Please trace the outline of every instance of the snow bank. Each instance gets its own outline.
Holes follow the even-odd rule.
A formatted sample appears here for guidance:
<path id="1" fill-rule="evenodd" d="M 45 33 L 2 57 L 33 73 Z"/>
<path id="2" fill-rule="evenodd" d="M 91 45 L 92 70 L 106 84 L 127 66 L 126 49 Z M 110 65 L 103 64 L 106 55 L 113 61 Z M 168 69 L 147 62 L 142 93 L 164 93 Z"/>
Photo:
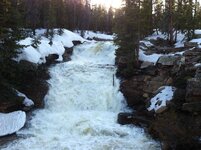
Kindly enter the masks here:
<path id="1" fill-rule="evenodd" d="M 79 41 L 83 43 L 86 40 L 77 34 L 65 29 L 62 31 L 64 32 L 61 36 L 57 34 L 56 33 L 53 39 L 53 45 L 50 45 L 49 43 L 49 39 L 47 39 L 44 35 L 46 31 L 45 29 L 40 29 L 36 30 L 36 34 L 37 36 L 41 36 L 40 45 L 39 43 L 38 48 L 35 48 L 31 46 L 33 39 L 34 38 L 29 37 L 19 42 L 21 45 L 25 45 L 25 48 L 22 49 L 22 53 L 19 56 L 17 60 L 17 61 L 24 60 L 30 61 L 30 62 L 38 64 L 45 63 L 46 61 L 46 57 L 51 54 L 58 54 L 59 57 L 57 61 L 63 61 L 62 55 L 63 55 L 65 51 L 65 47 L 69 48 L 74 46 L 73 43 L 73 41 Z M 57 31 L 57 29 L 55 29 L 55 34 Z"/>
<path id="2" fill-rule="evenodd" d="M 17 112 L 7 113 L 9 114 L 0 113 L 0 136 L 3 136 L 15 133 L 16 132 L 22 128 L 25 124 L 26 120 L 26 116 L 25 112 L 21 111 L 15 111 Z"/>
<path id="3" fill-rule="evenodd" d="M 156 111 L 162 107 L 167 105 L 167 102 L 172 100 L 173 98 L 174 93 L 176 89 L 174 87 L 170 86 L 163 86 L 165 87 L 161 87 L 159 90 L 163 88 L 165 88 L 159 92 L 156 96 L 151 99 L 151 104 L 149 108 L 148 109 L 149 111 L 153 110 Z"/>
<path id="4" fill-rule="evenodd" d="M 27 107 L 33 106 L 34 104 L 35 103 L 24 94 L 18 91 L 17 92 L 18 96 L 23 97 L 25 98 L 23 102 L 23 104 Z"/>

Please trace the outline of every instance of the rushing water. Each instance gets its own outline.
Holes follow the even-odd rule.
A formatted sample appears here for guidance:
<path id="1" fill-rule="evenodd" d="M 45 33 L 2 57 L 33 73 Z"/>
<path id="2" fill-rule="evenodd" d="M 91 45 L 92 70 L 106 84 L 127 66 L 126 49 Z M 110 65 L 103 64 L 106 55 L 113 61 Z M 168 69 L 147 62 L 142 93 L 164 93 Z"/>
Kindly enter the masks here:
<path id="1" fill-rule="evenodd" d="M 30 122 L 30 127 L 22 130 L 17 134 L 22 137 L 8 145 L 3 149 L 12 150 L 154 150 L 159 149 L 159 145 L 145 134 L 142 129 L 132 126 L 122 126 L 116 123 L 118 113 L 124 109 L 123 97 L 119 90 L 119 80 L 115 77 L 113 82 L 113 76 L 117 70 L 114 66 L 115 52 L 116 47 L 111 42 L 99 42 L 95 43 L 86 43 L 76 47 L 72 57 L 72 61 L 56 65 L 50 69 L 51 78 L 49 81 L 50 89 L 45 99 L 46 105 L 44 109 L 35 111 L 33 118 Z"/>

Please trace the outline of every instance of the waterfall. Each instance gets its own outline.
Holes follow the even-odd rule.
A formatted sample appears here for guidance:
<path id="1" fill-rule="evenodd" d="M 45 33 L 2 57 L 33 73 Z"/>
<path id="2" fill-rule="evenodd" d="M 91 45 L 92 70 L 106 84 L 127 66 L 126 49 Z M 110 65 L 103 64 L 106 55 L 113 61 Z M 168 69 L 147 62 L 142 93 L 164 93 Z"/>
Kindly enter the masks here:
<path id="1" fill-rule="evenodd" d="M 116 73 L 116 67 L 114 66 L 116 45 L 114 46 L 113 42 L 90 42 L 75 47 L 74 50 L 71 61 L 55 65 L 50 70 L 51 79 L 48 81 L 50 85 L 50 89 L 45 99 L 45 108 L 40 110 L 35 110 L 32 118 L 29 123 L 30 127 L 23 129 L 17 133 L 20 138 L 6 145 L 3 149 L 12 150 L 155 150 L 160 149 L 159 144 L 144 133 L 143 129 L 130 125 L 122 126 L 117 123 L 117 114 L 125 109 L 124 99 L 122 94 L 119 90 L 120 81 L 116 77 L 112 76 Z"/>

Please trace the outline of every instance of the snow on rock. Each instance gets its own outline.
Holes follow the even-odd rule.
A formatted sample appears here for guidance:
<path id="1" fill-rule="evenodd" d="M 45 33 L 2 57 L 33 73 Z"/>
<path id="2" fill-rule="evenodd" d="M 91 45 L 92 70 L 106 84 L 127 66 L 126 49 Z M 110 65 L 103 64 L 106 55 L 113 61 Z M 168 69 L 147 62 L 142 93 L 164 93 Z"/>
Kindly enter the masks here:
<path id="1" fill-rule="evenodd" d="M 196 43 L 200 46 L 198 47 L 201 48 L 201 38 L 197 38 L 199 39 L 193 39 L 189 42 Z"/>
<path id="2" fill-rule="evenodd" d="M 171 101 L 173 98 L 174 93 L 176 89 L 175 87 L 169 86 L 165 86 L 160 88 L 159 89 L 160 92 L 150 100 L 151 104 L 149 108 L 147 109 L 150 111 L 154 110 L 155 112 L 161 108 L 166 106 L 168 101 Z"/>
<path id="3" fill-rule="evenodd" d="M 15 111 L 17 112 L 7 113 L 9 114 L 0 113 L 0 136 L 3 136 L 15 133 L 16 132 L 22 128 L 25 124 L 26 120 L 26 116 L 25 112 L 21 111 Z"/>
<path id="4" fill-rule="evenodd" d="M 144 46 L 148 47 L 150 47 L 154 45 L 148 40 L 143 40 L 139 42 L 143 45 L 143 46 L 140 46 L 144 48 Z"/>
<path id="5" fill-rule="evenodd" d="M 193 66 L 197 67 L 201 67 L 201 63 L 198 63 Z"/>
<path id="6" fill-rule="evenodd" d="M 195 29 L 195 34 L 197 35 L 201 35 L 201 29 L 197 29 L 196 31 Z"/>
<path id="7" fill-rule="evenodd" d="M 53 44 L 51 46 L 49 43 L 49 39 L 47 39 L 44 35 L 46 31 L 45 29 L 36 30 L 36 34 L 37 36 L 41 36 L 40 45 L 39 43 L 38 48 L 35 48 L 31 46 L 33 39 L 34 38 L 29 37 L 19 42 L 21 45 L 25 45 L 25 48 L 22 49 L 22 53 L 20 54 L 19 55 L 17 61 L 24 60 L 26 60 L 33 63 L 39 64 L 46 63 L 46 57 L 51 54 L 58 54 L 59 56 L 58 60 L 56 61 L 63 61 L 63 59 L 62 55 L 63 55 L 65 51 L 65 47 L 69 48 L 74 46 L 73 43 L 73 41 L 79 41 L 82 43 L 85 41 L 87 41 L 77 34 L 65 29 L 63 30 L 63 34 L 61 35 L 55 34 L 53 40 Z M 55 29 L 55 33 L 57 32 L 57 29 Z"/>
<path id="8" fill-rule="evenodd" d="M 17 59 L 17 61 L 24 60 L 26 60 L 33 63 L 37 63 L 35 64 L 40 63 L 38 64 L 42 63 L 41 56 L 41 54 L 35 49 L 31 46 L 30 46 L 23 48 L 21 55 L 20 53 Z"/>
<path id="9" fill-rule="evenodd" d="M 35 103 L 24 94 L 18 91 L 17 90 L 18 96 L 23 97 L 25 98 L 23 102 L 23 104 L 27 107 L 33 106 L 34 104 Z"/>
<path id="10" fill-rule="evenodd" d="M 158 54 L 146 55 L 144 51 L 140 49 L 139 54 L 139 60 L 148 62 L 152 62 L 152 63 L 156 64 L 158 60 L 162 55 L 163 54 Z"/>
<path id="11" fill-rule="evenodd" d="M 84 39 L 79 35 L 70 31 L 65 29 L 63 32 L 64 32 L 61 36 L 57 34 L 57 35 L 54 36 L 53 41 L 57 42 L 61 42 L 62 43 L 64 47 L 68 47 L 69 48 L 74 46 L 73 43 L 73 41 L 81 41 L 82 44 L 83 42 L 87 40 Z"/>

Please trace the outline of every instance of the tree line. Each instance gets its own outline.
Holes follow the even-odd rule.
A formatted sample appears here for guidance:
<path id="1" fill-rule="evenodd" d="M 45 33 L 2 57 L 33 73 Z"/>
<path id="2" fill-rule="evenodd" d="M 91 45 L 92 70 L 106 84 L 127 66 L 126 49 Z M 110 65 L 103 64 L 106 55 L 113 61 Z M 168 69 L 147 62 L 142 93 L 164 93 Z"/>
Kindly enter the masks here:
<path id="1" fill-rule="evenodd" d="M 95 30 L 111 32 L 111 24 L 113 13 L 112 7 L 108 10 L 104 7 L 100 5 L 91 6 L 90 0 L 1 0 L 0 4 L 1 14 L 1 19 L 11 18 L 3 25 L 1 21 L 1 26 L 10 27 L 15 26 L 25 28 L 29 28 L 33 30 L 33 33 L 36 28 L 44 28 L 48 29 L 55 28 L 66 28 L 72 30 L 78 29 L 81 30 Z"/>
<path id="2" fill-rule="evenodd" d="M 36 29 L 41 28 L 47 29 L 46 32 L 46 36 L 51 40 L 54 35 L 53 28 L 59 28 L 59 34 L 62 34 L 62 29 L 66 28 L 70 30 L 80 30 L 82 31 L 87 30 L 100 31 L 110 33 L 112 33 L 112 24 L 114 12 L 112 7 L 108 10 L 104 7 L 100 5 L 96 5 L 92 6 L 89 0 L 1 0 L 0 3 L 0 61 L 15 57 L 18 53 L 17 49 L 21 48 L 21 46 L 17 44 L 19 40 L 29 35 L 36 35 Z"/>
<path id="3" fill-rule="evenodd" d="M 117 55 L 117 61 L 121 61 L 118 56 L 122 56 L 126 58 L 127 63 L 127 67 L 122 70 L 122 73 L 126 72 L 129 73 L 133 73 L 134 66 L 139 64 L 138 63 L 139 45 L 139 41 L 145 37 L 155 32 L 159 33 L 159 31 L 168 36 L 167 40 L 172 47 L 177 40 L 177 35 L 179 31 L 186 35 L 186 39 L 190 40 L 195 37 L 195 29 L 201 28 L 201 8 L 200 4 L 198 0 L 124 0 L 124 7 L 115 12 L 115 18 L 114 23 L 115 21 L 114 31 L 117 35 L 116 43 L 119 47 L 116 53 Z"/>

